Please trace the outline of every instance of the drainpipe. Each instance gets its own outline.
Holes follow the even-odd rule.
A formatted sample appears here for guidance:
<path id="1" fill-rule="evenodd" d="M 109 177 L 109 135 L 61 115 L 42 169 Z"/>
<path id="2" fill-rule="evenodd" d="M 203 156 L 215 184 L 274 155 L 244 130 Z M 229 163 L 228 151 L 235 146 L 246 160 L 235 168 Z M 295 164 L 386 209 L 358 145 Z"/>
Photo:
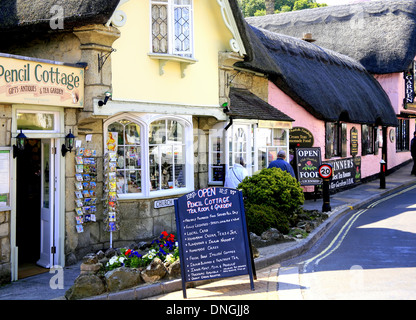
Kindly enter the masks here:
<path id="1" fill-rule="evenodd" d="M 229 127 L 233 124 L 233 118 L 234 117 L 230 116 L 230 121 L 224 129 L 226 131 L 227 131 Z"/>

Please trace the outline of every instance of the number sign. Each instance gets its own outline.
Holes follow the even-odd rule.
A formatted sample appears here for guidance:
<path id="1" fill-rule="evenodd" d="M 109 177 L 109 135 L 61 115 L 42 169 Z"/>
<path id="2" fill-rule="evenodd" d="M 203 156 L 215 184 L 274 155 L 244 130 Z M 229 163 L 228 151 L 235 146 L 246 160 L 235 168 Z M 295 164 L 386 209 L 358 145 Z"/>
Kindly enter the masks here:
<path id="1" fill-rule="evenodd" d="M 319 174 L 321 178 L 326 179 L 330 178 L 332 175 L 332 168 L 331 166 L 327 164 L 324 164 L 319 167 Z"/>

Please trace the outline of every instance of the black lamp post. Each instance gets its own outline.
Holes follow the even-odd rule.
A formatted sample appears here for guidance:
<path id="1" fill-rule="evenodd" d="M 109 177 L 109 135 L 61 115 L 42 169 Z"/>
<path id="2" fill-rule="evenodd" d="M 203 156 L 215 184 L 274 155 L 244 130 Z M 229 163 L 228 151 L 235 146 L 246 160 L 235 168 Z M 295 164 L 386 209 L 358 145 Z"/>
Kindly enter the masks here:
<path id="1" fill-rule="evenodd" d="M 13 158 L 15 158 L 24 150 L 26 137 L 22 132 L 22 128 L 19 133 L 16 137 L 16 145 L 13 145 Z"/>
<path id="2" fill-rule="evenodd" d="M 65 144 L 62 145 L 61 152 L 63 157 L 65 157 L 65 156 L 68 151 L 71 152 L 72 152 L 73 146 L 74 148 L 74 143 L 75 137 L 70 130 L 68 135 L 65 138 Z"/>

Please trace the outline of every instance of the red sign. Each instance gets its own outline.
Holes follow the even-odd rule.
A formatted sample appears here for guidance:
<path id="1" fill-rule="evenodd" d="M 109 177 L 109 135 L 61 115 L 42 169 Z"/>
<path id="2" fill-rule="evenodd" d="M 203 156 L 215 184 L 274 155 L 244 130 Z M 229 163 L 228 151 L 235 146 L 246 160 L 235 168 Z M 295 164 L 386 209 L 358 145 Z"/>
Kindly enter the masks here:
<path id="1" fill-rule="evenodd" d="M 319 168 L 319 176 L 324 179 L 327 179 L 331 177 L 333 173 L 332 166 L 331 166 L 328 164 L 322 164 Z"/>

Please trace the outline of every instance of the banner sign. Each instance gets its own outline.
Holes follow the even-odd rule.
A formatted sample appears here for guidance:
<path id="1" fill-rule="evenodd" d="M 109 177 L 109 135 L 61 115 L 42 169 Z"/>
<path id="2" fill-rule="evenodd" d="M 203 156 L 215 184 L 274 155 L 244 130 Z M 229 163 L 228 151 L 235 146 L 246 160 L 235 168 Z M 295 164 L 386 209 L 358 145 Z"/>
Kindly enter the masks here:
<path id="1" fill-rule="evenodd" d="M 175 200 L 175 212 L 178 236 L 184 298 L 186 298 L 186 282 L 237 276 L 246 274 L 250 276 L 251 289 L 254 290 L 253 274 L 254 266 L 251 256 L 244 210 L 244 206 L 241 191 L 229 188 L 211 187 L 194 191 Z"/>
<path id="2" fill-rule="evenodd" d="M 316 148 L 297 148 L 296 151 L 297 177 L 300 184 L 304 186 L 311 185 L 321 185 L 322 181 L 319 175 L 319 171 L 318 170 L 321 164 L 321 153 L 320 146 Z"/>
<path id="3" fill-rule="evenodd" d="M 24 59 L 13 58 L 0 56 L 0 103 L 20 103 L 48 105 L 71 107 L 83 107 L 84 99 L 84 68 L 80 67 L 70 66 L 59 63 L 55 64 L 36 61 L 30 58 Z"/>
<path id="4" fill-rule="evenodd" d="M 334 189 L 346 187 L 351 186 L 360 182 L 361 180 L 361 157 L 353 157 L 351 158 L 339 159 L 325 162 L 331 165 L 333 169 L 333 175 L 332 179 L 330 183 L 330 189 Z"/>

